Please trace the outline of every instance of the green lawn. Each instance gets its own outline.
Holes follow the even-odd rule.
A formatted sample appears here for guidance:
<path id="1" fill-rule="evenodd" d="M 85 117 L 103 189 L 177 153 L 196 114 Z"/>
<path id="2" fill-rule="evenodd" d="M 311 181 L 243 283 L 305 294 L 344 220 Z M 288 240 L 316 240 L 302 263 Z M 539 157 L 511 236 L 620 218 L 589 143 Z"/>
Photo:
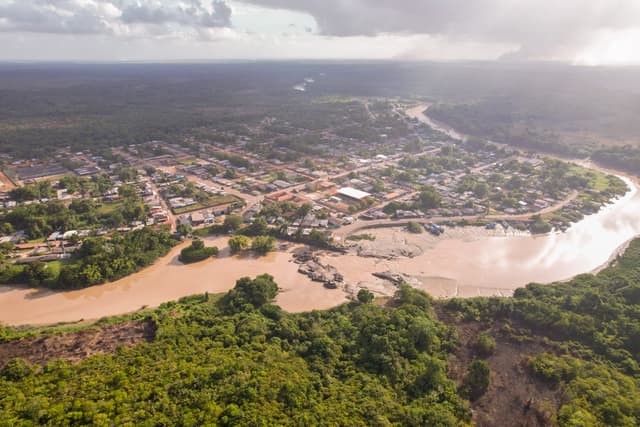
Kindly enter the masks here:
<path id="1" fill-rule="evenodd" d="M 121 208 L 123 204 L 122 202 L 118 201 L 116 202 L 103 202 L 96 210 L 98 215 L 107 214 L 113 212 L 113 211 Z"/>

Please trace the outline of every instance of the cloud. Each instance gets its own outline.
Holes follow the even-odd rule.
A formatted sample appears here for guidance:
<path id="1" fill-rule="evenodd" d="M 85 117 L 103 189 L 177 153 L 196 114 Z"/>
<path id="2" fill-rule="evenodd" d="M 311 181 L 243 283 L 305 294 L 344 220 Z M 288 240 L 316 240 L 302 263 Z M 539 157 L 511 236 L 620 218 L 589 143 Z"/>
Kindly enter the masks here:
<path id="1" fill-rule="evenodd" d="M 388 33 L 397 34 L 420 34 L 479 42 L 509 44 L 517 47 L 509 56 L 528 58 L 563 56 L 590 42 L 598 31 L 610 29 L 626 29 L 640 26 L 640 1 L 636 0 L 410 0 L 243 0 L 264 7 L 289 9 L 307 13 L 314 17 L 322 34 L 341 37 L 362 35 L 371 36 Z"/>
<path id="2" fill-rule="evenodd" d="M 160 4 L 150 5 L 146 3 L 128 5 L 123 8 L 121 18 L 124 23 L 161 24 L 168 24 L 172 23 L 185 26 L 211 28 L 222 27 L 227 27 L 231 25 L 231 8 L 224 2 L 220 0 L 214 0 L 211 4 L 211 11 L 209 11 L 197 0 L 193 0 L 186 2 L 180 2 L 176 4 Z"/>
<path id="3" fill-rule="evenodd" d="M 85 34 L 110 32 L 109 20 L 110 16 L 108 5 L 90 2 L 83 5 L 70 0 L 46 1 L 42 0 L 23 0 L 21 1 L 11 1 L 7 3 L 0 3 L 0 30 L 7 31 L 39 32 L 50 33 L 72 33 Z"/>
<path id="4" fill-rule="evenodd" d="M 188 31 L 199 34 L 210 29 L 230 27 L 232 10 L 224 0 L 214 0 L 208 4 L 197 0 L 136 1 L 130 0 L 0 0 L 0 31 L 9 32 L 80 34 L 137 35 L 155 35 Z"/>

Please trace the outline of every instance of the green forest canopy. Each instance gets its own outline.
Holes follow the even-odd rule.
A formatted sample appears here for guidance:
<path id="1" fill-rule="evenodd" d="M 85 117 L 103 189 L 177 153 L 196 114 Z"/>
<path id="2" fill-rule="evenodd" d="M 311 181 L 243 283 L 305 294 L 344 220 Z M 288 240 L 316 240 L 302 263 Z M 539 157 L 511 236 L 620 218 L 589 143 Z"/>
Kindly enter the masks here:
<path id="1" fill-rule="evenodd" d="M 443 309 L 466 322 L 501 323 L 519 327 L 519 341 L 541 336 L 557 344 L 555 353 L 541 352 L 529 358 L 522 374 L 540 379 L 562 396 L 554 418 L 561 426 L 594 425 L 635 425 L 640 417 L 640 349 L 640 240 L 636 240 L 615 264 L 597 275 L 582 275 L 565 284 L 531 285 L 516 292 L 513 298 L 472 298 L 436 302 L 424 293 L 403 284 L 392 301 L 382 306 L 366 298 L 325 311 L 289 314 L 272 304 L 278 288 L 271 275 L 239 279 L 235 288 L 222 296 L 199 295 L 168 303 L 153 311 L 131 316 L 152 319 L 159 327 L 154 341 L 108 355 L 93 356 L 76 365 L 54 360 L 43 367 L 30 366 L 18 358 L 0 370 L 0 419 L 12 425 L 48 424 L 53 425 L 109 424 L 224 425 L 463 425 L 472 419 L 466 397 L 477 398 L 489 384 L 491 374 L 485 362 L 471 361 L 465 381 L 458 387 L 448 375 L 447 363 L 459 342 L 456 327 L 437 320 L 433 308 Z M 0 328 L 0 341 L 24 335 L 16 329 Z M 492 341 L 487 354 L 500 351 Z"/>

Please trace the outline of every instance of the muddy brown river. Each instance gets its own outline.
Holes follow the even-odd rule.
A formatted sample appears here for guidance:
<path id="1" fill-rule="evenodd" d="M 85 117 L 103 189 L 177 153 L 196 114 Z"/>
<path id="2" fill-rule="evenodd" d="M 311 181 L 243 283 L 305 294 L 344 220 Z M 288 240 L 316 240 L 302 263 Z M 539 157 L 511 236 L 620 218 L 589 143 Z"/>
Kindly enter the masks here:
<path id="1" fill-rule="evenodd" d="M 177 259 L 182 245 L 174 249 L 167 255 L 145 270 L 114 282 L 79 290 L 60 292 L 16 286 L 0 286 L 0 322 L 7 324 L 43 324 L 76 321 L 82 319 L 92 319 L 135 311 L 145 306 L 152 307 L 185 296 L 205 292 L 218 293 L 232 289 L 237 279 L 244 276 L 254 277 L 265 272 L 274 276 L 281 289 L 276 302 L 288 311 L 295 312 L 327 308 L 341 304 L 346 300 L 346 294 L 339 290 L 329 290 L 297 272 L 298 264 L 292 263 L 291 251 L 273 252 L 261 257 L 247 256 L 230 256 L 226 237 L 205 238 L 207 245 L 221 248 L 220 257 L 185 266 Z"/>
<path id="2" fill-rule="evenodd" d="M 368 254 L 375 253 L 379 257 L 362 257 L 354 253 L 338 257 L 326 257 L 344 275 L 347 282 L 358 283 L 383 294 L 389 294 L 393 290 L 383 280 L 372 278 L 370 273 L 390 271 L 405 274 L 410 283 L 438 297 L 505 296 L 510 296 L 515 289 L 531 282 L 546 283 L 568 279 L 578 274 L 591 272 L 601 267 L 631 239 L 640 234 L 640 193 L 636 184 L 625 178 L 631 189 L 625 196 L 571 227 L 567 231 L 538 236 L 514 235 L 510 232 L 497 231 L 487 232 L 477 228 L 473 232 L 463 229 L 447 229 L 445 235 L 437 238 L 425 233 L 417 235 L 411 234 L 399 227 L 370 230 L 365 231 L 377 237 L 375 241 L 362 243 Z M 385 260 L 385 248 L 398 252 L 402 249 L 413 257 L 399 256 Z"/>
<path id="3" fill-rule="evenodd" d="M 375 229 L 376 240 L 369 243 L 375 251 L 391 247 L 411 250 L 413 258 L 402 256 L 391 259 L 358 256 L 354 253 L 338 256 L 331 254 L 323 256 L 322 260 L 336 267 L 349 285 L 365 286 L 380 294 L 392 294 L 394 289 L 390 283 L 372 276 L 374 272 L 392 271 L 405 274 L 413 285 L 440 297 L 488 295 L 511 295 L 513 290 L 530 282 L 549 282 L 567 279 L 581 273 L 591 272 L 603 265 L 629 240 L 640 234 L 640 193 L 636 182 L 624 178 L 631 189 L 626 195 L 569 228 L 567 232 L 537 236 L 500 234 L 479 231 L 449 230 L 439 239 L 426 234 L 411 235 L 399 228 Z M 296 312 L 333 307 L 347 301 L 347 292 L 327 289 L 297 272 L 297 264 L 292 262 L 291 249 L 272 253 L 262 257 L 233 257 L 229 255 L 225 237 L 206 238 L 207 245 L 216 245 L 222 249 L 220 257 L 190 265 L 183 265 L 176 259 L 181 247 L 176 248 L 149 268 L 116 282 L 69 292 L 58 292 L 15 286 L 0 286 L 0 322 L 13 325 L 26 324 L 44 324 L 92 319 L 130 312 L 196 293 L 228 291 L 239 277 L 270 273 L 282 289 L 275 302 L 290 312 Z M 407 112 L 419 117 L 423 106 Z"/>
<path id="4" fill-rule="evenodd" d="M 563 280 L 584 272 L 590 272 L 606 263 L 621 246 L 640 233 L 640 193 L 636 184 L 625 178 L 631 189 L 625 196 L 573 226 L 566 232 L 538 236 L 489 234 L 479 231 L 450 230 L 443 237 L 435 238 L 427 234 L 412 235 L 397 227 L 371 231 L 377 238 L 371 245 L 382 247 L 386 245 L 406 246 L 416 249 L 418 254 L 412 258 L 400 257 L 391 260 L 354 255 L 324 255 L 323 261 L 332 264 L 344 275 L 347 284 L 364 285 L 381 294 L 391 294 L 394 288 L 383 280 L 374 278 L 370 273 L 390 270 L 407 274 L 412 284 L 437 296 L 511 295 L 513 290 L 530 282 L 547 282 Z M 272 273 L 282 290 L 276 301 L 286 310 L 294 312 L 328 308 L 346 302 L 347 294 L 340 290 L 327 289 L 297 272 L 297 264 L 292 262 L 291 250 L 271 253 L 263 257 L 238 257 L 229 255 L 225 237 L 206 238 L 207 245 L 216 245 L 223 249 L 219 258 L 185 266 L 177 260 L 179 247 L 147 269 L 119 281 L 75 291 L 59 292 L 15 286 L 0 286 L 0 322 L 13 325 L 24 324 L 42 324 L 92 319 L 135 311 L 144 306 L 153 307 L 165 302 L 196 293 L 227 291 L 233 287 L 238 277 Z"/>

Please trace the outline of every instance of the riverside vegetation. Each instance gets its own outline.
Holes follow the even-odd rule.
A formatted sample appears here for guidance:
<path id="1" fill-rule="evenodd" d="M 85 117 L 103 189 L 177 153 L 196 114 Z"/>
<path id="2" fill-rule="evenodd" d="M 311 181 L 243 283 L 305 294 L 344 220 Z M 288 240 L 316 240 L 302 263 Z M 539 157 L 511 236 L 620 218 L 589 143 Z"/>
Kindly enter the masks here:
<path id="1" fill-rule="evenodd" d="M 532 284 L 516 292 L 513 298 L 471 298 L 436 302 L 424 293 L 403 284 L 389 301 L 373 301 L 369 292 L 360 292 L 358 301 L 327 310 L 292 315 L 271 304 L 278 288 L 271 275 L 240 279 L 233 290 L 221 296 L 199 295 L 168 303 L 155 310 L 104 321 L 108 323 L 146 319 L 158 325 L 154 341 L 120 349 L 112 355 L 95 355 L 76 364 L 54 359 L 42 366 L 32 365 L 20 358 L 0 361 L 0 419 L 8 425 L 107 425 L 114 424 L 216 425 L 463 425 L 473 422 L 483 425 L 532 416 L 533 425 L 635 425 L 640 417 L 640 240 L 636 240 L 614 264 L 596 275 L 580 275 L 569 282 L 547 285 Z M 499 362 L 505 354 L 518 368 L 518 375 L 505 385 L 516 395 L 523 384 L 536 381 L 538 392 L 519 405 L 497 408 L 497 400 L 506 393 L 494 389 L 493 380 L 501 375 Z M 0 350 L 24 337 L 55 333 L 50 329 L 2 328 Z M 464 337 L 469 327 L 483 332 L 470 339 Z M 459 356 L 464 346 L 472 356 L 467 360 Z"/>
<path id="2" fill-rule="evenodd" d="M 208 258 L 218 255 L 219 251 L 218 247 L 205 247 L 203 240 L 195 239 L 191 244 L 191 245 L 181 250 L 179 258 L 181 262 L 186 263 L 192 263 L 202 261 Z"/>
<path id="3" fill-rule="evenodd" d="M 160 257 L 166 254 L 177 242 L 171 235 L 167 226 L 156 229 L 148 227 L 121 234 L 115 232 L 110 238 L 102 237 L 90 237 L 83 239 L 83 245 L 68 259 L 46 263 L 37 261 L 29 264 L 12 264 L 4 260 L 0 263 L 0 283 L 26 283 L 36 286 L 42 286 L 54 289 L 76 289 L 115 280 L 131 274 L 151 264 Z"/>

